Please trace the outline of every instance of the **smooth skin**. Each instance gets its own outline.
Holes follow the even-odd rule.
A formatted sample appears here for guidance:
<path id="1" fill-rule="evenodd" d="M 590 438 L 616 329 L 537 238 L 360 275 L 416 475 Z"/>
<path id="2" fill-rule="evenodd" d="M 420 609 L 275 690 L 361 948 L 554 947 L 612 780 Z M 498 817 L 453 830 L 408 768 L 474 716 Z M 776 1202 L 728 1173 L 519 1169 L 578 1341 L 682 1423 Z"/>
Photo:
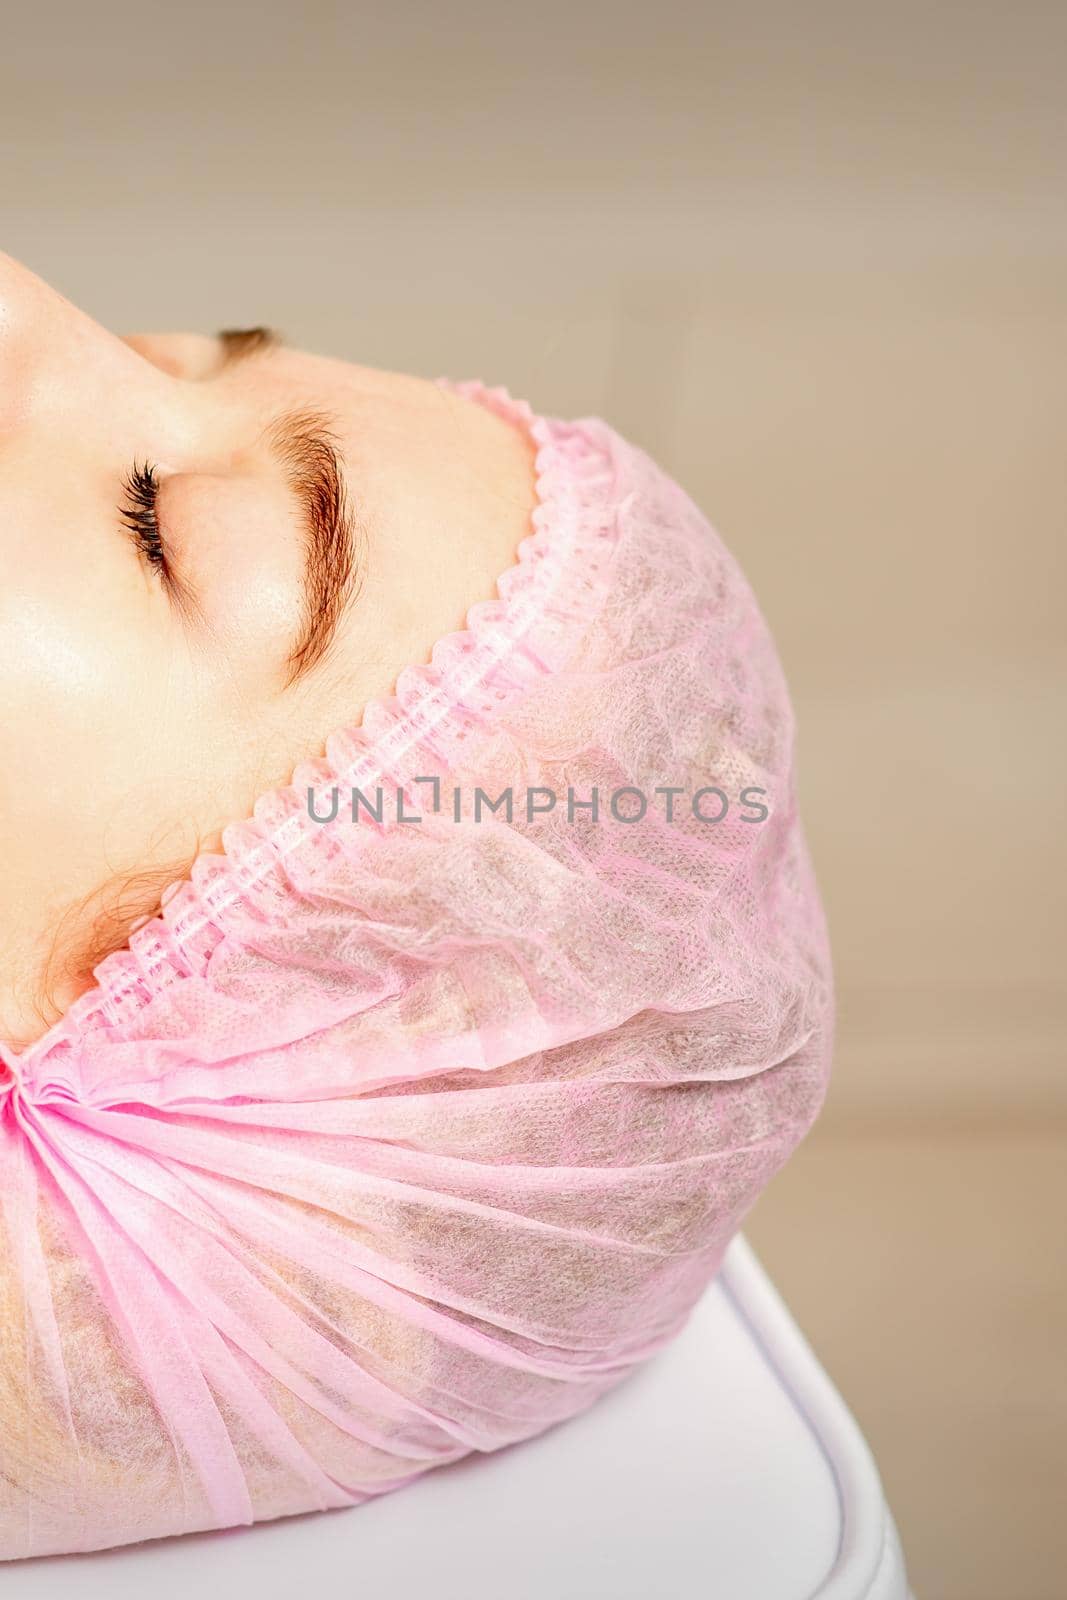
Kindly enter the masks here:
<path id="1" fill-rule="evenodd" d="M 473 401 L 447 393 L 428 380 L 275 347 L 226 364 L 219 340 L 187 333 L 115 337 L 10 258 L 0 255 L 0 1036 L 18 1048 L 37 1038 L 92 979 L 78 953 L 102 954 L 93 933 L 110 926 L 119 945 L 130 923 L 148 914 L 169 869 L 216 845 L 224 824 L 249 814 L 258 794 L 288 780 L 297 761 L 319 754 L 332 730 L 357 722 L 367 700 L 390 692 L 403 666 L 425 661 L 436 638 L 463 625 L 468 606 L 495 593 L 495 579 L 513 563 L 534 503 L 533 450 L 527 436 Z M 305 540 L 300 505 L 263 438 L 276 413 L 296 408 L 326 416 L 344 466 L 356 534 L 356 579 L 330 649 L 297 683 L 289 683 L 289 649 L 301 618 Z M 196 606 L 177 604 L 121 523 L 122 481 L 136 462 L 159 468 L 159 523 Z"/>

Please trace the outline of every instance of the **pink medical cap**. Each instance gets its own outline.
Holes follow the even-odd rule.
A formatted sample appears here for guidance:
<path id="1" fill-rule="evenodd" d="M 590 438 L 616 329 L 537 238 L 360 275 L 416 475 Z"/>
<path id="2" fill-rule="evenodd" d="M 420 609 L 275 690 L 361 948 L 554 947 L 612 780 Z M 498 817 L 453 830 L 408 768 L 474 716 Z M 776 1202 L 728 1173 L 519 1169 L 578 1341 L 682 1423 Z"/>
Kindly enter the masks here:
<path id="1" fill-rule="evenodd" d="M 793 715 L 769 631 L 735 562 L 687 495 L 600 419 L 549 420 L 497 387 L 446 385 L 529 431 L 537 451 L 534 525 L 497 590 L 396 687 L 223 835 L 223 854 L 203 854 L 157 916 L 96 969 L 97 984 L 31 1049 L 0 1052 L 0 1548 L 4 1558 L 103 1546 L 359 1502 L 473 1451 L 493 1451 L 580 1412 L 678 1332 L 754 1200 L 814 1119 L 825 1089 L 834 1017 L 826 929 L 796 808 Z"/>

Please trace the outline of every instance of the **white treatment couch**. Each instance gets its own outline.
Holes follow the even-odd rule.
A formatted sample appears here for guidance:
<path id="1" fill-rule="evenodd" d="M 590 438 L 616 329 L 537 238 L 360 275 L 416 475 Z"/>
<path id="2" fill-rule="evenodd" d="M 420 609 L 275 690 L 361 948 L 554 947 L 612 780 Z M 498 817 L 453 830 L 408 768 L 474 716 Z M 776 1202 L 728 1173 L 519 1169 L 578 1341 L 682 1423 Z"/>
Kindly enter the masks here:
<path id="1" fill-rule="evenodd" d="M 583 1416 L 534 1441 L 439 1471 L 401 1492 L 361 1507 L 95 1554 L 14 1564 L 0 1570 L 0 1589 L 21 1600 L 212 1600 L 219 1595 L 251 1600 L 740 1600 L 910 1600 L 900 1546 L 873 1460 L 859 1430 L 743 1238 L 738 1238 L 679 1340 Z"/>

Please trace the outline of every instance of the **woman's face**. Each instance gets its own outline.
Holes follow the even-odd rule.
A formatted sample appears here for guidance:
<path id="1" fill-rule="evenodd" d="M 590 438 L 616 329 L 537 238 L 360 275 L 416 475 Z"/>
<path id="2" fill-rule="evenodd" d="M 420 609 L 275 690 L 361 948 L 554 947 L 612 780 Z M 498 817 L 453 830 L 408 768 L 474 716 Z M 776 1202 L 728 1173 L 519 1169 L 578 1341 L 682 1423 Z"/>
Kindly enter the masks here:
<path id="1" fill-rule="evenodd" d="M 36 1036 L 86 983 L 84 971 L 65 971 L 62 953 L 116 916 L 126 925 L 153 910 L 158 889 L 266 789 L 288 780 L 297 761 L 319 752 L 332 729 L 356 721 L 367 698 L 389 692 L 404 664 L 425 660 L 436 637 L 462 625 L 469 604 L 489 595 L 528 527 L 533 491 L 530 441 L 482 408 L 420 379 L 297 352 L 259 336 L 112 335 L 11 259 L 0 255 L 0 1034 L 21 1044 Z M 101 890 L 140 873 L 143 887 L 112 905 Z"/>

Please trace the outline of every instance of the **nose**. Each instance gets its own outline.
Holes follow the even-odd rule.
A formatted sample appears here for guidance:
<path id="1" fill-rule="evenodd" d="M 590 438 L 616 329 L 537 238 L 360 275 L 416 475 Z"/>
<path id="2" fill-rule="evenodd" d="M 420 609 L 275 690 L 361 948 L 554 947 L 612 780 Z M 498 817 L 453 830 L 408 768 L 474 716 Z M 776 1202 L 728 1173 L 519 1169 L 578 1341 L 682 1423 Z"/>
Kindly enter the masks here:
<path id="1" fill-rule="evenodd" d="M 0 437 L 10 434 L 27 408 L 31 378 L 30 332 L 43 300 L 44 284 L 9 256 L 0 253 Z"/>
<path id="2" fill-rule="evenodd" d="M 60 293 L 11 256 L 0 252 L 0 346 L 8 358 L 28 359 L 34 347 L 41 347 L 62 328 L 91 321 Z"/>
<path id="3" fill-rule="evenodd" d="M 111 405 L 129 383 L 150 383 L 154 370 L 146 360 L 15 259 L 0 252 L 0 439 L 47 408 L 65 412 L 68 424 L 79 425 L 79 410 Z"/>

